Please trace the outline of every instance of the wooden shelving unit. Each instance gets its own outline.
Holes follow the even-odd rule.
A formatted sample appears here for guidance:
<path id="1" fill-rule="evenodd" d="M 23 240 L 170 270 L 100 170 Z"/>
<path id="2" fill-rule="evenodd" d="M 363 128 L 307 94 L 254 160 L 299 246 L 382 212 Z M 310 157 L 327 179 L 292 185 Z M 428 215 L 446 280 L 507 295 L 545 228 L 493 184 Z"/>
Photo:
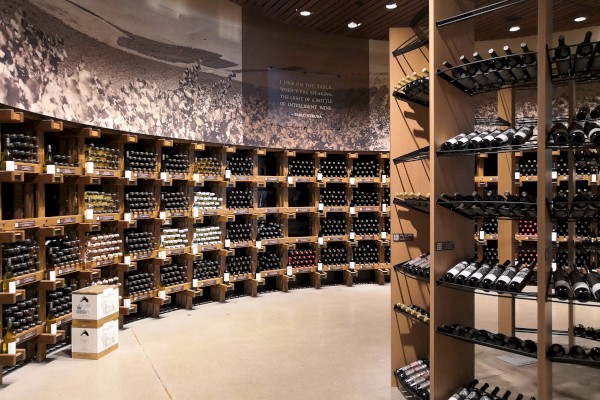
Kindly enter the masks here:
<path id="1" fill-rule="evenodd" d="M 128 298 L 131 306 L 120 306 L 120 326 L 133 314 L 158 317 L 161 307 L 167 304 L 189 309 L 193 307 L 195 297 L 206 295 L 216 301 L 225 301 L 227 292 L 241 287 L 247 295 L 256 296 L 260 287 L 272 279 L 279 290 L 287 291 L 289 282 L 308 276 L 311 286 L 317 288 L 336 275 L 350 287 L 357 277 L 383 284 L 389 275 L 390 264 L 385 260 L 385 241 L 379 234 L 359 239 L 372 241 L 378 245 L 379 258 L 376 263 L 358 266 L 350 272 L 348 264 L 319 268 L 317 264 L 303 268 L 295 268 L 287 276 L 288 252 L 296 248 L 314 249 L 318 261 L 321 249 L 331 244 L 317 245 L 320 213 L 317 208 L 319 194 L 329 183 L 343 186 L 349 198 L 356 186 L 370 187 L 378 194 L 380 203 L 375 207 L 356 211 L 374 213 L 383 231 L 388 213 L 382 211 L 381 200 L 386 183 L 380 183 L 381 170 L 390 155 L 373 152 L 342 153 L 238 147 L 176 139 L 165 139 L 139 134 L 100 129 L 43 117 L 0 106 L 0 134 L 4 134 L 8 123 L 12 132 L 26 131 L 36 137 L 38 163 L 29 165 L 17 163 L 15 171 L 0 170 L 1 189 L 13 192 L 17 200 L 13 205 L 0 203 L 0 215 L 11 215 L 6 219 L 0 218 L 0 243 L 10 243 L 33 237 L 39 245 L 39 271 L 16 277 L 17 293 L 0 293 L 0 304 L 7 305 L 34 297 L 40 300 L 40 325 L 19 334 L 17 356 L 0 356 L 0 368 L 37 356 L 40 361 L 44 359 L 46 346 L 69 338 L 70 315 L 61 317 L 57 335 L 45 334 L 46 293 L 63 284 L 77 282 L 81 288 L 98 279 L 118 277 L 121 283 L 120 295 L 126 297 L 124 282 L 129 271 L 153 272 L 155 287 L 158 287 L 161 265 L 175 264 L 185 266 L 187 278 L 184 283 L 166 287 L 166 299 L 159 298 L 157 290 Z M 117 233 L 122 240 L 129 231 L 153 233 L 157 248 L 141 254 L 125 254 L 124 242 L 120 245 L 122 256 L 95 261 L 85 260 L 85 245 L 88 235 L 98 233 Z M 82 240 L 81 263 L 53 269 L 57 280 L 49 281 L 50 269 L 46 268 L 46 239 L 65 234 Z M 87 169 L 84 146 L 91 143 L 116 150 L 119 155 L 119 167 L 115 170 Z M 100 190 L 115 194 L 120 208 L 115 213 L 86 215 L 84 196 L 85 190 Z M 141 173 L 125 170 L 125 154 L 128 149 L 156 154 L 157 166 L 155 171 Z M 124 195 L 132 190 L 152 193 L 158 205 L 150 212 L 126 213 Z M 347 165 L 348 177 L 317 180 L 316 171 L 321 160 L 329 157 L 344 159 Z M 227 222 L 246 221 L 252 225 L 252 240 L 232 244 L 228 250 L 223 245 Z M 251 255 L 251 273 L 230 276 L 229 283 L 224 280 L 225 258 L 235 253 Z M 353 161 L 362 157 L 376 159 L 379 166 L 377 177 L 356 179 L 352 187 L 349 177 Z M 167 249 L 160 247 L 160 230 L 169 227 L 188 228 L 187 244 L 181 248 Z M 189 199 L 190 208 L 178 211 L 161 211 L 160 198 L 163 191 L 181 191 Z M 161 173 L 162 153 L 185 155 L 192 165 L 186 173 Z M 252 175 L 224 177 L 227 159 L 237 155 L 249 156 L 252 161 Z M 253 207 L 246 209 L 228 209 L 225 204 L 228 190 L 245 187 L 252 193 Z M 198 281 L 193 278 L 193 261 L 203 259 L 218 260 L 220 267 L 219 277 Z M 44 160 L 46 143 L 52 143 L 53 154 L 68 155 L 79 165 L 57 167 L 55 175 L 46 173 Z M 193 231 L 195 226 L 219 226 L 222 240 L 217 244 L 193 245 Z M 288 177 L 288 162 L 295 157 L 302 157 L 315 163 L 315 175 L 303 177 Z M 274 221 L 281 225 L 283 237 L 256 242 L 257 223 L 262 220 Z M 224 201 L 219 209 L 194 209 L 192 205 L 195 191 L 209 191 Z M 257 254 L 264 251 L 278 254 L 281 259 L 281 269 L 261 272 L 257 280 Z M 209 175 L 193 173 L 194 157 L 213 157 L 220 163 L 220 173 Z M 265 203 L 259 204 L 259 193 L 266 189 L 275 194 Z M 290 194 L 292 190 L 302 192 L 303 204 L 292 203 Z M 348 250 L 349 261 L 353 248 L 346 233 L 339 240 Z M 347 205 L 338 210 L 348 222 L 352 218 Z M 290 231 L 291 223 L 297 224 L 294 232 Z"/>

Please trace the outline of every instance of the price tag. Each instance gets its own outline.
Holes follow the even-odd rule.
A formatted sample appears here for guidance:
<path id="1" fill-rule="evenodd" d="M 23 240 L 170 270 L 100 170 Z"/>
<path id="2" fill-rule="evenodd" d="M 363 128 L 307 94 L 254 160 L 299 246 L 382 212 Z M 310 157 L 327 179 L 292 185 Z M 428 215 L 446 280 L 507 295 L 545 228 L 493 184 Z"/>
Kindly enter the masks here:
<path id="1" fill-rule="evenodd" d="M 292 276 L 293 274 L 293 268 L 291 266 L 287 266 L 286 270 L 286 274 L 289 276 Z"/>
<path id="2" fill-rule="evenodd" d="M 256 272 L 256 276 L 255 274 L 256 278 L 255 279 L 260 282 L 262 279 L 261 274 L 260 272 Z"/>
<path id="3" fill-rule="evenodd" d="M 123 307 L 125 307 L 129 309 L 130 307 L 131 309 L 131 299 L 129 298 L 124 298 L 123 301 Z"/>
<path id="4" fill-rule="evenodd" d="M 54 165 L 47 165 L 46 168 L 46 172 L 49 174 L 55 175 L 56 173 L 56 166 Z"/>
<path id="5" fill-rule="evenodd" d="M 57 334 L 57 325 L 56 323 L 52 323 L 50 326 L 50 334 L 55 335 Z"/>
<path id="6" fill-rule="evenodd" d="M 15 170 L 15 166 L 14 161 L 6 161 L 5 164 L 5 170 L 8 171 L 13 171 Z"/>
<path id="7" fill-rule="evenodd" d="M 355 263 L 354 261 L 350 261 L 349 265 L 349 269 L 352 270 L 356 269 L 355 268 Z"/>
<path id="8" fill-rule="evenodd" d="M 355 185 L 355 179 L 354 177 L 350 177 L 349 179 L 350 185 Z"/>
<path id="9" fill-rule="evenodd" d="M 193 176 L 194 181 L 197 183 L 201 182 L 200 181 L 200 175 L 198 173 L 194 173 Z"/>
<path id="10" fill-rule="evenodd" d="M 515 181 L 519 181 L 521 176 L 520 171 L 515 171 L 514 175 L 515 177 Z"/>
<path id="11" fill-rule="evenodd" d="M 166 213 L 165 211 L 161 211 L 159 214 L 159 218 L 163 220 L 163 221 L 167 219 Z"/>
<path id="12" fill-rule="evenodd" d="M 322 272 L 323 268 L 323 264 L 322 262 L 318 262 L 317 266 L 317 270 L 318 272 Z"/>
<path id="13" fill-rule="evenodd" d="M 49 280 L 53 282 L 56 281 L 56 271 L 52 270 L 49 271 L 49 277 L 48 275 Z"/>
<path id="14" fill-rule="evenodd" d="M 557 270 L 557 264 L 554 260 L 551 264 L 551 268 L 553 272 Z"/>
<path id="15" fill-rule="evenodd" d="M 352 241 L 356 240 L 355 239 L 355 232 L 351 231 L 349 234 L 349 239 Z"/>
<path id="16" fill-rule="evenodd" d="M 558 176 L 558 172 L 556 170 L 552 170 L 551 174 L 552 178 L 552 180 L 557 180 Z"/>
<path id="17" fill-rule="evenodd" d="M 323 245 L 324 243 L 324 238 L 321 236 L 319 236 L 318 239 L 318 243 L 319 245 Z"/>
<path id="18" fill-rule="evenodd" d="M 124 257 L 124 264 L 129 264 L 127 265 L 131 264 L 131 256 L 127 255 L 125 256 Z"/>
<path id="19" fill-rule="evenodd" d="M 159 252 L 159 258 L 163 260 L 166 259 L 166 251 L 163 250 Z"/>
<path id="20" fill-rule="evenodd" d="M 229 272 L 225 272 L 224 275 L 223 280 L 226 284 L 227 283 L 230 281 L 230 274 Z"/>
<path id="21" fill-rule="evenodd" d="M 551 241 L 556 242 L 557 242 L 558 238 L 557 233 L 556 231 L 552 231 L 551 237 Z"/>
<path id="22" fill-rule="evenodd" d="M 383 203 L 382 206 L 382 212 L 385 213 L 387 212 L 387 203 Z"/>
<path id="23" fill-rule="evenodd" d="M 322 203 L 318 203 L 318 211 L 321 212 L 324 210 L 324 204 Z"/>
<path id="24" fill-rule="evenodd" d="M 288 184 L 293 184 L 293 178 L 292 176 L 288 176 L 287 180 L 288 182 Z"/>
<path id="25" fill-rule="evenodd" d="M 596 175 L 595 173 L 591 175 L 591 182 L 593 183 L 597 183 L 597 173 Z"/>
<path id="26" fill-rule="evenodd" d="M 92 209 L 86 209 L 84 215 L 86 220 L 93 220 L 94 218 L 94 210 Z"/>
<path id="27" fill-rule="evenodd" d="M 159 290 L 158 295 L 159 298 L 164 300 L 166 298 L 166 294 L 165 290 Z"/>
<path id="28" fill-rule="evenodd" d="M 94 163 L 90 161 L 89 161 L 85 163 L 86 173 L 89 174 L 94 174 Z"/>
<path id="29" fill-rule="evenodd" d="M 198 279 L 196 278 L 195 277 L 192 281 L 192 286 L 193 288 L 197 288 L 198 286 Z"/>
<path id="30" fill-rule="evenodd" d="M 262 242 L 259 240 L 257 240 L 256 243 L 256 247 L 257 249 L 261 249 L 262 247 Z"/>
<path id="31" fill-rule="evenodd" d="M 230 239 L 225 239 L 224 242 L 224 247 L 227 249 L 229 249 L 231 245 L 231 243 Z"/>
<path id="32" fill-rule="evenodd" d="M 382 231 L 380 237 L 381 235 L 381 239 L 383 240 L 387 239 L 387 233 L 386 231 Z"/>
<path id="33" fill-rule="evenodd" d="M 350 208 L 350 214 L 353 215 L 355 214 L 355 208 L 356 207 L 352 206 Z"/>
<path id="34" fill-rule="evenodd" d="M 124 221 L 129 222 L 131 222 L 131 213 L 124 213 L 123 216 Z"/>
<path id="35" fill-rule="evenodd" d="M 197 255 L 199 251 L 198 246 L 198 244 L 192 244 L 192 253 L 193 255 Z"/>
<path id="36" fill-rule="evenodd" d="M 161 172 L 160 177 L 160 178 L 162 181 L 166 181 L 168 180 L 168 176 L 167 172 Z"/>
<path id="37" fill-rule="evenodd" d="M 231 170 L 227 169 L 225 171 L 225 179 L 228 180 L 231 178 Z"/>
<path id="38" fill-rule="evenodd" d="M 479 239 L 480 241 L 484 241 L 485 239 L 485 231 L 482 229 L 480 229 L 479 234 Z"/>
<path id="39" fill-rule="evenodd" d="M 384 173 L 381 178 L 381 182 L 382 184 L 386 184 L 387 182 L 387 177 Z"/>
<path id="40" fill-rule="evenodd" d="M 12 341 L 14 342 L 9 342 L 7 345 L 7 354 L 10 355 L 15 355 L 16 353 L 16 342 Z"/>
<path id="41" fill-rule="evenodd" d="M 198 218 L 199 216 L 199 209 L 197 208 L 193 208 L 193 218 Z"/>
<path id="42" fill-rule="evenodd" d="M 125 170 L 124 173 L 124 177 L 127 179 L 131 180 L 132 178 L 132 171 L 129 170 Z"/>
<path id="43" fill-rule="evenodd" d="M 16 293 L 16 282 L 14 281 L 10 281 L 8 284 L 8 293 L 12 294 Z"/>
<path id="44" fill-rule="evenodd" d="M 317 175 L 317 181 L 320 181 L 318 182 L 322 181 L 323 177 L 322 173 L 320 172 L 318 172 Z"/>

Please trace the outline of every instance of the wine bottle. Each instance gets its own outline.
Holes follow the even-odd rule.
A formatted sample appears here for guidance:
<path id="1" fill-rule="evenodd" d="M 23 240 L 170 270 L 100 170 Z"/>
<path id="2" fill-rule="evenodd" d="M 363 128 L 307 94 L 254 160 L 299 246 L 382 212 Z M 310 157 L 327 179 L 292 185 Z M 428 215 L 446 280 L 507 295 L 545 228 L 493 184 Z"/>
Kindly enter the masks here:
<path id="1" fill-rule="evenodd" d="M 525 65 L 525 69 L 530 79 L 537 79 L 537 54 L 530 51 L 526 43 L 521 43 L 521 48 L 523 53 L 522 56 L 522 60 Z"/>
<path id="2" fill-rule="evenodd" d="M 582 273 L 578 269 L 576 265 L 572 265 L 571 270 L 569 274 L 569 279 L 571 283 L 572 287 L 573 295 L 577 300 L 584 302 L 590 300 L 592 296 L 591 292 L 586 279 Z"/>
<path id="3" fill-rule="evenodd" d="M 489 386 L 489 385 L 490 384 L 486 383 L 480 388 L 474 388 L 474 390 L 464 399 L 467 400 L 480 400 L 482 396 L 485 392 Z"/>
<path id="4" fill-rule="evenodd" d="M 553 358 L 553 357 L 560 358 L 565 356 L 566 352 L 563 346 L 559 344 L 553 344 L 548 348 L 547 355 L 547 356 Z"/>
<path id="5" fill-rule="evenodd" d="M 489 262 L 484 262 L 481 267 L 476 272 L 471 275 L 468 281 L 468 285 L 473 288 L 478 287 L 480 283 L 482 278 L 488 274 L 492 269 L 494 265 L 493 263 Z M 498 265 L 497 261 L 495 265 Z"/>
<path id="6" fill-rule="evenodd" d="M 466 56 L 462 55 L 459 60 L 464 64 L 468 64 L 465 67 L 468 75 L 476 82 L 481 86 L 484 87 L 488 86 L 490 84 L 488 80 L 480 71 L 479 63 L 475 63 L 470 61 Z"/>
<path id="7" fill-rule="evenodd" d="M 507 45 L 502 48 L 507 56 L 507 64 L 511 69 L 512 74 L 518 82 L 525 81 L 527 78 L 526 74 L 522 67 L 523 63 L 522 59 L 520 56 L 513 53 L 508 45 Z"/>
<path id="8" fill-rule="evenodd" d="M 495 138 L 499 135 L 503 133 L 503 131 L 499 130 L 495 130 L 491 132 L 486 136 L 484 137 L 483 138 L 479 144 L 479 148 L 486 148 L 491 146 Z"/>
<path id="9" fill-rule="evenodd" d="M 479 382 L 479 381 L 475 379 L 472 382 L 465 386 L 458 389 L 448 400 L 462 400 L 467 396 L 470 394 L 473 389 Z"/>
<path id="10" fill-rule="evenodd" d="M 572 144 L 579 145 L 584 143 L 586 138 L 585 132 L 583 127 L 579 122 L 575 121 L 573 121 L 571 125 L 569 127 L 569 135 L 570 141 Z"/>
<path id="11" fill-rule="evenodd" d="M 13 323 L 10 319 L 6 327 L 6 331 L 3 338 L 2 345 L 2 353 L 12 355 L 16 354 L 16 336 L 13 331 Z"/>
<path id="12" fill-rule="evenodd" d="M 507 266 L 503 273 L 498 278 L 493 285 L 493 289 L 500 291 L 508 291 L 508 286 L 510 282 L 518 272 L 520 264 L 519 261 L 512 266 Z"/>
<path id="13" fill-rule="evenodd" d="M 509 292 L 516 293 L 520 293 L 532 277 L 534 272 L 534 268 L 536 264 L 536 260 L 530 264 L 522 268 L 509 283 L 508 288 Z"/>
<path id="14" fill-rule="evenodd" d="M 575 117 L 577 121 L 585 121 L 590 113 L 590 111 L 589 107 L 585 106 L 580 108 L 579 109 L 576 113 Z"/>
<path id="15" fill-rule="evenodd" d="M 445 68 L 449 69 L 452 75 L 455 79 L 459 83 L 468 89 L 474 89 L 479 85 L 475 81 L 468 76 L 466 72 L 462 67 L 458 66 L 454 66 L 448 62 L 444 60 L 443 64 Z"/>
<path id="16" fill-rule="evenodd" d="M 452 268 L 444 275 L 443 280 L 446 282 L 453 282 L 460 272 L 461 273 L 468 265 L 476 260 L 476 257 L 469 262 L 465 261 L 462 261 L 457 264 Z"/>
<path id="17" fill-rule="evenodd" d="M 574 359 L 583 359 L 587 358 L 587 354 L 584 348 L 580 347 L 582 346 L 575 345 L 569 349 L 568 356 Z"/>
<path id="18" fill-rule="evenodd" d="M 589 286 L 591 290 L 592 297 L 597 300 L 600 300 L 600 274 L 599 274 L 593 270 L 595 269 L 591 267 L 593 266 L 588 266 L 588 272 L 586 275 L 586 279 Z"/>
<path id="19" fill-rule="evenodd" d="M 12 152 L 10 148 L 10 141 L 8 137 L 5 137 L 4 145 L 2 153 L 1 160 L 2 168 L 6 170 L 8 170 L 11 168 L 7 168 L 8 164 L 14 162 L 14 160 Z"/>
<path id="20" fill-rule="evenodd" d="M 452 147 L 453 150 L 458 150 L 465 149 L 471 140 L 479 135 L 479 133 L 475 132 L 473 132 L 459 139 Z"/>
<path id="21" fill-rule="evenodd" d="M 521 127 L 514 135 L 512 138 L 511 143 L 513 145 L 521 145 L 527 142 L 533 135 L 533 127 Z"/>
<path id="22" fill-rule="evenodd" d="M 458 274 L 454 280 L 455 283 L 461 285 L 466 285 L 469 278 L 481 267 L 481 263 L 479 262 L 472 262 L 464 269 Z"/>
<path id="23" fill-rule="evenodd" d="M 592 347 L 594 348 L 590 349 L 588 356 L 589 358 L 595 361 L 600 361 L 600 347 Z"/>
<path id="24" fill-rule="evenodd" d="M 494 400 L 498 398 L 497 395 L 499 393 L 500 389 L 499 387 L 495 387 L 493 391 L 489 394 L 486 393 L 485 392 L 481 398 L 481 400 Z"/>
<path id="25" fill-rule="evenodd" d="M 562 266 L 563 265 L 558 265 L 556 269 L 553 274 L 554 286 L 555 295 L 558 299 L 563 300 L 567 300 L 571 296 L 572 290 L 571 285 L 569 281 L 569 277 L 567 273 Z"/>
<path id="26" fill-rule="evenodd" d="M 488 80 L 491 83 L 485 87 L 488 88 L 493 87 L 498 88 L 503 84 L 498 74 L 495 70 L 492 70 L 492 62 L 489 61 L 482 58 L 478 52 L 474 52 L 473 55 L 474 59 L 479 62 L 478 64 L 479 68 L 484 75 Z"/>
<path id="27" fill-rule="evenodd" d="M 498 147 L 503 146 L 512 142 L 512 140 L 516 132 L 514 129 L 510 128 L 504 131 L 500 134 L 495 137 L 492 142 L 492 147 Z"/>
<path id="28" fill-rule="evenodd" d="M 499 56 L 493 49 L 489 49 L 488 53 L 491 58 L 494 58 L 491 62 L 493 67 L 500 77 L 505 83 L 510 83 L 516 80 L 511 71 L 511 69 L 507 68 L 507 58 Z"/>
<path id="29" fill-rule="evenodd" d="M 587 31 L 585 35 L 584 40 L 577 46 L 573 68 L 573 72 L 576 73 L 584 72 L 588 69 L 589 61 L 594 49 L 592 44 L 590 43 L 591 41 L 592 31 Z"/>
<path id="30" fill-rule="evenodd" d="M 569 132 L 564 124 L 560 123 L 554 124 L 549 133 L 549 137 L 554 143 L 559 144 L 566 144 L 570 141 L 570 137 Z"/>
<path id="31" fill-rule="evenodd" d="M 570 67 L 570 58 L 571 52 L 570 47 L 565 44 L 565 39 L 563 35 L 560 35 L 558 40 L 560 45 L 555 49 L 554 54 L 554 60 L 556 64 L 559 75 L 565 75 L 569 73 Z"/>
<path id="32" fill-rule="evenodd" d="M 504 272 L 510 264 L 510 260 L 506 260 L 503 264 L 496 264 L 492 270 L 486 275 L 484 277 L 481 281 L 481 287 L 486 290 L 491 290 L 494 284 L 497 280 Z"/>

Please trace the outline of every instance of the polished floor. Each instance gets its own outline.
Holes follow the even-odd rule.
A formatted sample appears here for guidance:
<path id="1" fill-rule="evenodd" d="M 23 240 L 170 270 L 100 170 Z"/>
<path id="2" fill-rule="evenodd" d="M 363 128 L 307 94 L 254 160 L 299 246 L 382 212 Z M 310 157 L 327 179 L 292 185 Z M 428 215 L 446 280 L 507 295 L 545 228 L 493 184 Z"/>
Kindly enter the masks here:
<path id="1" fill-rule="evenodd" d="M 67 351 L 59 352 L 49 363 L 28 365 L 6 376 L 0 398 L 13 399 L 182 399 L 225 400 L 313 399 L 384 400 L 401 398 L 397 390 L 389 387 L 390 299 L 390 286 L 358 285 L 351 288 L 343 286 L 293 290 L 288 293 L 268 293 L 255 298 L 237 298 L 222 304 L 214 303 L 199 305 L 193 310 L 180 310 L 165 314 L 159 320 L 147 319 L 128 324 L 120 333 L 120 348 L 99 361 L 76 360 L 69 358 Z"/>

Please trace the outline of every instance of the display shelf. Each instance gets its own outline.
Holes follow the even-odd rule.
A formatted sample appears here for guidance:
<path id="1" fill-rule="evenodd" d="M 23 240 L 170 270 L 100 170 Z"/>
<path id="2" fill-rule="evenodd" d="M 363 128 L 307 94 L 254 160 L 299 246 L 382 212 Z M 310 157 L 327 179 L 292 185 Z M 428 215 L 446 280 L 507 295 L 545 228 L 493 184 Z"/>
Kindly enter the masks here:
<path id="1" fill-rule="evenodd" d="M 567 219 L 571 220 L 580 219 L 592 219 L 600 216 L 600 210 L 598 202 L 594 201 L 582 201 L 576 203 L 584 208 L 576 208 L 574 202 L 560 202 L 560 208 L 556 207 L 556 202 L 549 200 L 548 199 L 547 204 L 552 219 Z"/>
<path id="2" fill-rule="evenodd" d="M 453 334 L 442 331 L 439 327 L 435 330 L 437 334 L 470 343 L 503 351 L 519 355 L 524 357 L 537 358 L 537 353 L 531 353 L 510 348 L 506 346 L 498 345 L 494 343 L 486 342 Z"/>
<path id="3" fill-rule="evenodd" d="M 548 360 L 554 363 L 563 363 L 577 365 L 585 366 L 600 369 L 600 361 L 589 359 L 577 359 L 570 357 L 552 357 L 548 356 Z"/>
<path id="4" fill-rule="evenodd" d="M 565 45 L 569 50 L 569 56 L 564 59 L 556 59 L 554 55 L 559 48 L 546 48 L 546 52 L 550 69 L 550 76 L 553 84 L 559 84 L 571 81 L 590 83 L 596 81 L 600 78 L 600 69 L 594 67 L 594 71 L 590 69 L 595 61 L 594 51 L 592 51 L 591 56 L 578 56 L 577 49 L 580 43 L 570 45 Z M 600 42 L 592 42 L 589 44 L 594 50 L 600 43 Z M 582 70 L 575 71 L 576 61 L 579 66 L 580 61 Z"/>
<path id="5" fill-rule="evenodd" d="M 430 208 L 429 204 L 430 204 L 429 200 L 402 200 L 394 198 L 393 204 L 423 213 L 428 214 L 430 213 Z"/>
<path id="6" fill-rule="evenodd" d="M 449 150 L 444 150 L 438 149 L 436 152 L 437 157 L 450 156 L 477 155 L 488 154 L 513 153 L 522 152 L 535 151 L 538 145 L 536 140 L 531 140 L 521 145 L 509 145 L 497 147 L 492 147 L 473 149 Z"/>
<path id="7" fill-rule="evenodd" d="M 537 300 L 537 293 L 531 292 L 523 292 L 517 293 L 492 289 L 487 290 L 479 287 L 474 287 L 448 282 L 439 279 L 435 281 L 437 286 L 445 287 L 466 292 L 482 295 L 497 297 L 511 298 L 521 300 Z"/>
<path id="8" fill-rule="evenodd" d="M 502 201 L 450 201 L 442 199 L 438 199 L 436 203 L 437 204 L 464 217 L 471 219 L 492 217 L 500 219 L 508 219 L 537 218 L 537 204 L 535 203 L 520 201 L 516 202 Z"/>
<path id="9" fill-rule="evenodd" d="M 402 100 L 410 102 L 427 107 L 429 106 L 429 78 L 428 76 L 422 77 L 413 80 L 408 84 L 403 85 L 402 87 L 393 91 L 392 96 L 396 99 Z"/>
<path id="10" fill-rule="evenodd" d="M 395 313 L 400 314 L 404 316 L 410 320 L 416 323 L 423 324 L 421 325 L 429 326 L 429 322 L 428 321 L 426 322 L 407 312 L 401 309 L 396 305 L 393 308 L 395 312 Z"/>
<path id="11" fill-rule="evenodd" d="M 395 271 L 395 272 L 399 273 L 407 277 L 429 284 L 430 282 L 430 278 L 413 274 L 398 268 L 398 264 L 393 267 Z"/>
<path id="12" fill-rule="evenodd" d="M 419 149 L 408 153 L 398 157 L 394 157 L 393 161 L 395 164 L 406 163 L 416 161 L 429 159 L 430 153 L 430 149 L 428 145 L 424 147 Z"/>

